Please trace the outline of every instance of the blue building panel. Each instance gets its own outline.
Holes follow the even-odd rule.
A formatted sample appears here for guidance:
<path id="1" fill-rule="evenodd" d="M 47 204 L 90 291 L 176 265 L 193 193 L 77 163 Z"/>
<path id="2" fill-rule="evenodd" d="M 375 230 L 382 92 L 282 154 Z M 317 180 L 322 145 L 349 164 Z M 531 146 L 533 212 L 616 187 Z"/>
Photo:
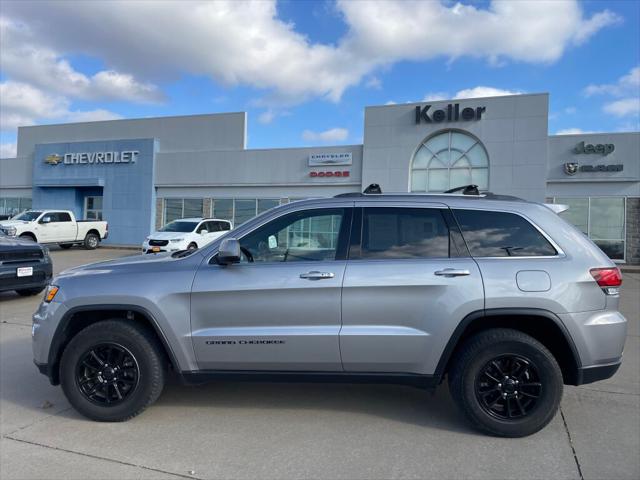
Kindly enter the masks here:
<path id="1" fill-rule="evenodd" d="M 103 196 L 102 215 L 109 224 L 109 238 L 103 243 L 110 244 L 136 245 L 141 243 L 154 227 L 155 211 L 155 197 L 154 178 L 157 143 L 154 139 L 130 139 L 124 140 L 39 144 L 35 148 L 33 172 L 33 209 L 51 208 L 72 210 L 78 219 L 84 218 L 85 198 L 89 196 Z"/>

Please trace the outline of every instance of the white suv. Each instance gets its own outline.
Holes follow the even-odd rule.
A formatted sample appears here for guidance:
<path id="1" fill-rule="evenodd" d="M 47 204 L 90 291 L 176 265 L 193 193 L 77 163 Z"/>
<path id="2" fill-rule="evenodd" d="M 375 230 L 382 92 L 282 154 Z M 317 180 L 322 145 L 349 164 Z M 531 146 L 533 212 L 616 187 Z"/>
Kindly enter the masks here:
<path id="1" fill-rule="evenodd" d="M 142 247 L 143 253 L 148 253 L 171 252 L 181 250 L 197 249 L 206 245 L 223 235 L 233 228 L 230 221 L 218 219 L 190 218 L 185 218 L 171 222 L 149 236 L 144 241 Z"/>

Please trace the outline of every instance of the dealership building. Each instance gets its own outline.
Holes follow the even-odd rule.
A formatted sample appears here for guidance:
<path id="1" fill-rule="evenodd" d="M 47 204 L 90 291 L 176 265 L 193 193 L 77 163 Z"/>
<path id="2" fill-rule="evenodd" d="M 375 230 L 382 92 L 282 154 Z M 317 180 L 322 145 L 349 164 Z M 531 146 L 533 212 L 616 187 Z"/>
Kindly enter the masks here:
<path id="1" fill-rule="evenodd" d="M 108 220 L 110 234 L 105 243 L 138 246 L 151 231 L 176 218 L 202 216 L 229 219 L 238 224 L 276 205 L 308 197 L 325 197 L 348 192 L 359 192 L 372 183 L 379 184 L 384 192 L 441 192 L 460 185 L 477 184 L 481 190 L 521 197 L 531 201 L 563 203 L 571 207 L 562 215 L 589 235 L 612 259 L 630 264 L 640 264 L 640 132 L 548 136 L 549 94 L 520 95 L 365 107 L 363 144 L 302 148 L 246 149 L 247 113 L 230 113 L 19 127 L 16 158 L 0 159 L 0 214 L 13 214 L 28 208 L 69 209 L 79 218 Z"/>

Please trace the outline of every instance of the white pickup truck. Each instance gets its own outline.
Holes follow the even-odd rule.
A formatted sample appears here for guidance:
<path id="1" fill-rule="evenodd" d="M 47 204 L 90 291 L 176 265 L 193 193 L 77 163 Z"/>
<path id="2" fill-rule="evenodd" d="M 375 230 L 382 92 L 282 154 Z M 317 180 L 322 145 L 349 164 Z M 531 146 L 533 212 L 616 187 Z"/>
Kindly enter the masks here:
<path id="1" fill-rule="evenodd" d="M 9 236 L 32 240 L 39 243 L 48 244 L 57 243 L 62 248 L 66 249 L 76 244 L 82 244 L 87 249 L 93 249 L 97 248 L 101 240 L 106 239 L 108 235 L 108 223 L 104 221 L 76 220 L 73 212 L 66 210 L 29 210 L 9 219 L 0 222 L 0 229 Z"/>

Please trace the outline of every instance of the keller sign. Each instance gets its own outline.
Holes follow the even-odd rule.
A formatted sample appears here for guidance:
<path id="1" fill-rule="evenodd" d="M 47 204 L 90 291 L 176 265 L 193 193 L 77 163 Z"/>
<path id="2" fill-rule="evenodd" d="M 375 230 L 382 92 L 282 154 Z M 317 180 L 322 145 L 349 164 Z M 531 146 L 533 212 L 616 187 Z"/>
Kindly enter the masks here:
<path id="1" fill-rule="evenodd" d="M 432 106 L 433 105 L 417 106 L 415 108 L 415 123 L 433 123 L 465 121 L 480 120 L 482 115 L 486 111 L 486 107 L 475 107 L 477 108 L 466 107 L 461 110 L 459 104 L 448 104 L 445 109 L 434 110 L 430 116 L 429 112 Z"/>

